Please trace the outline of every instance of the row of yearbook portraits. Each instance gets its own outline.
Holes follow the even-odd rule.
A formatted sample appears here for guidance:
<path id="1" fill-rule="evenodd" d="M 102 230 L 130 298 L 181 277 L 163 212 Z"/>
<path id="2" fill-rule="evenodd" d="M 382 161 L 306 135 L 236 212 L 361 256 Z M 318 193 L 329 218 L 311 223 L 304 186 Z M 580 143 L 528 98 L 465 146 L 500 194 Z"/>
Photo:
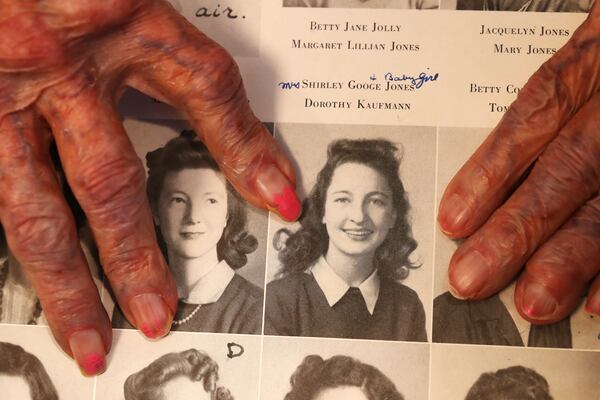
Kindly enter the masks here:
<path id="1" fill-rule="evenodd" d="M 587 349 L 600 350 L 600 321 L 580 308 L 573 315 L 557 323 L 535 327 L 521 318 L 513 303 L 514 284 L 484 301 L 459 301 L 449 294 L 446 270 L 457 244 L 440 233 L 435 220 L 436 206 L 448 181 L 488 133 L 485 129 L 287 124 L 268 125 L 297 170 L 298 191 L 304 210 L 298 223 L 286 223 L 274 215 L 247 206 L 225 180 L 213 159 L 194 133 L 179 121 L 126 121 L 125 126 L 136 151 L 147 167 L 147 192 L 153 213 L 158 242 L 177 282 L 179 302 L 172 329 L 177 331 L 425 342 Z M 12 253 L 0 242 L 0 323 L 45 325 L 44 312 Z M 67 196 L 75 209 L 83 249 L 114 328 L 132 328 L 115 303 L 102 278 L 101 267 L 83 215 L 72 196 Z"/>
<path id="2" fill-rule="evenodd" d="M 383 9 L 418 9 L 422 10 L 433 9 L 468 10 L 491 11 L 524 11 L 547 12 L 589 12 L 595 0 L 282 0 L 283 7 L 311 7 L 334 8 L 360 8 Z"/>
<path id="3" fill-rule="evenodd" d="M 464 10 L 495 11 L 523 11 L 546 12 L 589 12 L 595 0 L 281 0 L 281 5 L 285 7 L 334 8 L 396 9 L 415 9 L 424 10 L 441 9 Z M 238 19 L 237 11 L 242 1 L 232 0 L 228 5 L 222 5 L 217 1 L 205 1 L 201 3 L 192 1 L 188 4 L 183 0 L 168 0 L 178 11 L 185 12 L 187 7 L 195 7 L 197 16 L 208 16 L 217 17 L 224 15 L 232 19 Z M 198 5 L 203 6 L 198 9 Z"/>
<path id="4" fill-rule="evenodd" d="M 517 399 L 522 400 L 551 400 L 556 399 L 595 400 L 600 398 L 600 382 L 596 377 L 600 366 L 600 351 L 567 351 L 559 349 L 525 349 L 485 346 L 411 343 L 407 342 L 367 341 L 175 332 L 158 342 L 148 342 L 138 332 L 116 329 L 106 373 L 93 379 L 80 376 L 70 358 L 54 349 L 48 327 L 24 326 L 6 326 L 0 333 L 0 388 L 3 398 L 25 400 L 72 400 L 91 399 L 114 400 L 182 400 L 186 399 L 227 400 L 444 400 L 452 399 L 479 400 Z"/>

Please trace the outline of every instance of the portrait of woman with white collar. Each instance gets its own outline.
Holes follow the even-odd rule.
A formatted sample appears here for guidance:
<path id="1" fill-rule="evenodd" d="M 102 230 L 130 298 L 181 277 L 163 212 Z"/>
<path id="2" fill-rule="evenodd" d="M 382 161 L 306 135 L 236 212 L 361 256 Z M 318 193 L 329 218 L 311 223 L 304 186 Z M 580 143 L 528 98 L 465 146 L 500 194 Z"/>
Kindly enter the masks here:
<path id="1" fill-rule="evenodd" d="M 412 253 L 417 247 L 417 242 L 413 237 L 408 196 L 399 175 L 400 163 L 398 147 L 387 139 L 341 139 L 329 143 L 327 158 L 303 204 L 303 212 L 298 229 L 281 228 L 274 234 L 273 243 L 278 253 L 280 268 L 275 279 L 268 284 L 266 294 L 265 333 L 275 335 L 329 337 L 413 341 L 427 341 L 424 307 L 416 291 L 401 283 L 410 274 L 420 271 L 421 262 L 413 261 Z"/>
<path id="2" fill-rule="evenodd" d="M 148 170 L 147 193 L 153 214 L 159 242 L 177 284 L 179 302 L 171 330 L 226 333 L 260 334 L 262 329 L 263 290 L 238 274 L 236 270 L 246 265 L 248 259 L 247 255 L 255 251 L 258 245 L 257 239 L 246 230 L 247 212 L 246 206 L 236 192 L 227 182 L 206 148 L 192 131 L 184 131 L 180 136 L 172 139 L 162 147 L 147 154 L 146 159 Z M 113 316 L 113 327 L 118 328 L 132 327 L 116 307 Z"/>

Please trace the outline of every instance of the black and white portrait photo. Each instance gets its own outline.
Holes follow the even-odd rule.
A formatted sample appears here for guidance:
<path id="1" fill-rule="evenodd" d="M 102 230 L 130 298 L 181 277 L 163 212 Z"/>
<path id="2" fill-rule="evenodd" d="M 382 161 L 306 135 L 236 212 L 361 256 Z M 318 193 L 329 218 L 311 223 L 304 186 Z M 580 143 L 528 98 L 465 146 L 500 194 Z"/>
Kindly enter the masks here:
<path id="1" fill-rule="evenodd" d="M 209 355 L 202 351 L 193 348 L 183 351 L 164 354 L 139 371 L 132 374 L 126 379 L 123 390 L 125 400 L 158 400 L 167 399 L 171 400 L 180 399 L 213 399 L 234 400 L 227 388 L 219 385 L 219 366 Z"/>
<path id="2" fill-rule="evenodd" d="M 547 380 L 540 374 L 533 369 L 518 365 L 500 369 L 496 371 L 488 372 L 483 373 L 471 387 L 466 395 L 465 400 L 489 400 L 502 399 L 543 400 L 553 400 Z"/>
<path id="3" fill-rule="evenodd" d="M 413 230 L 413 222 L 418 221 L 420 234 L 432 228 L 431 190 L 414 191 L 420 184 L 432 183 L 433 165 L 426 165 L 434 151 L 434 130 L 411 128 L 389 128 L 292 125 L 277 125 L 276 136 L 298 161 L 304 194 L 303 213 L 297 225 L 278 226 L 273 220 L 270 229 L 276 259 L 269 261 L 270 282 L 267 287 L 265 318 L 265 333 L 273 335 L 310 336 L 415 341 L 427 341 L 425 308 L 418 292 L 428 293 L 430 282 L 414 279 L 416 290 L 403 283 L 414 274 L 423 278 L 430 276 L 430 267 L 424 262 L 431 248 L 417 240 Z M 419 176 L 410 174 L 414 165 L 402 165 L 418 159 L 422 162 Z"/>
<path id="4" fill-rule="evenodd" d="M 439 0 L 283 0 L 283 7 L 310 7 L 333 8 L 359 8 L 388 9 L 437 9 Z"/>
<path id="5" fill-rule="evenodd" d="M 266 337 L 264 345 L 261 400 L 397 400 L 428 399 L 428 380 L 429 345 L 415 343 L 344 341 L 329 339 Z"/>
<path id="6" fill-rule="evenodd" d="M 51 400 L 58 400 L 58 395 L 56 389 L 47 372 L 44 366 L 36 356 L 27 352 L 20 346 L 5 342 L 0 342 L 0 392 L 4 398 L 12 399 Z"/>
<path id="7" fill-rule="evenodd" d="M 251 335 L 223 335 L 183 332 L 173 332 L 158 342 L 149 342 L 136 332 L 131 330 L 115 330 L 112 350 L 108 360 L 109 367 L 105 373 L 97 378 L 95 399 L 108 400 L 254 400 L 258 400 L 261 348 L 261 337 Z"/>
<path id="8" fill-rule="evenodd" d="M 94 380 L 83 376 L 72 359 L 61 351 L 52 338 L 52 334 L 47 327 L 20 325 L 0 325 L 0 398 L 8 400 L 80 400 L 93 398 Z"/>
<path id="9" fill-rule="evenodd" d="M 595 0 L 442 0 L 442 8 L 446 9 L 469 10 L 494 11 L 538 12 L 579 12 L 586 13 L 590 11 Z"/>
<path id="10" fill-rule="evenodd" d="M 152 211 L 159 244 L 176 282 L 179 301 L 171 330 L 224 333 L 260 334 L 262 330 L 262 316 L 265 252 L 256 250 L 265 243 L 267 221 L 266 212 L 251 210 L 226 180 L 206 148 L 193 131 L 185 130 L 174 132 L 149 123 L 145 125 L 132 125 L 131 135 L 139 138 L 140 130 L 157 130 L 171 137 L 158 147 L 147 152 L 145 156 L 148 176 L 147 181 L 147 194 Z M 127 328 L 131 327 L 118 307 L 114 309 L 112 322 L 114 328 Z M 238 270 L 245 270 L 249 273 L 244 277 Z"/>
<path id="11" fill-rule="evenodd" d="M 434 302 L 433 309 L 433 341 L 440 343 L 453 343 L 560 348 L 600 349 L 600 341 L 597 336 L 600 331 L 600 320 L 584 311 L 582 304 L 575 313 L 556 323 L 541 325 L 533 325 L 521 317 L 514 303 L 515 281 L 500 292 L 486 299 L 473 301 L 455 299 L 449 291 L 447 272 L 451 258 L 459 243 L 451 240 L 438 231 L 436 235 Z M 442 128 L 439 134 L 440 152 L 437 183 L 438 199 L 441 199 L 444 189 L 454 174 L 487 136 L 488 129 Z"/>
<path id="12" fill-rule="evenodd" d="M 445 292 L 434 299 L 433 341 L 441 343 L 458 343 L 538 347 L 573 348 L 573 336 L 570 317 L 552 324 L 538 325 L 530 324 L 519 315 L 514 305 L 514 300 L 515 282 L 499 293 L 483 300 L 469 301 L 456 299 L 450 292 Z"/>
<path id="13" fill-rule="evenodd" d="M 0 324 L 48 325 L 47 321 L 40 302 L 23 268 L 10 249 L 3 228 L 0 224 Z M 83 253 L 95 284 L 102 297 L 103 305 L 108 310 L 112 309 L 113 301 L 104 292 L 103 278 L 95 245 L 85 216 L 66 180 L 54 143 L 50 149 L 51 157 L 61 189 L 74 218 L 75 225 L 78 233 L 80 247 Z"/>
<path id="14" fill-rule="evenodd" d="M 331 400 L 340 399 L 365 400 L 404 400 L 403 396 L 399 393 L 394 384 L 377 368 L 349 356 L 338 355 L 325 359 L 318 355 L 309 355 L 302 362 L 290 378 L 291 388 L 283 400 Z"/>
<path id="15" fill-rule="evenodd" d="M 600 381 L 597 376 L 600 365 L 600 351 L 578 351 L 555 349 L 512 348 L 492 346 L 484 346 L 446 345 L 434 344 L 432 348 L 431 369 L 431 400 L 463 399 L 468 400 L 586 400 L 597 399 L 600 392 Z"/>
<path id="16" fill-rule="evenodd" d="M 38 325 L 47 325 L 45 318 L 42 314 L 42 309 L 39 300 L 19 263 L 9 251 L 5 245 L 0 254 L 0 323 Z"/>
<path id="17" fill-rule="evenodd" d="M 0 324 L 15 324 L 38 325 L 46 326 L 48 323 L 39 300 L 23 269 L 9 249 L 5 246 L 0 252 Z M 105 309 L 111 310 L 114 302 L 106 292 L 102 280 L 102 274 L 97 255 L 97 251 L 86 222 L 86 224 L 79 229 L 80 245 L 92 274 L 92 277 L 101 296 Z"/>

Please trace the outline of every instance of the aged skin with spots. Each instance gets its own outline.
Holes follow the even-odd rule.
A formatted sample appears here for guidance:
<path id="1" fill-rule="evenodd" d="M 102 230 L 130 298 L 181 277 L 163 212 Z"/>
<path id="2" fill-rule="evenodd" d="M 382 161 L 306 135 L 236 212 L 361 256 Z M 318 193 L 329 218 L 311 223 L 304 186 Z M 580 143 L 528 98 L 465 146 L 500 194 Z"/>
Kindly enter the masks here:
<path id="1" fill-rule="evenodd" d="M 295 183 L 292 167 L 249 108 L 237 67 L 227 52 L 188 23 L 163 0 L 0 0 L 0 219 L 5 228 L 10 249 L 22 265 L 39 296 L 50 325 L 61 347 L 78 361 L 85 372 L 90 355 L 102 357 L 111 347 L 110 327 L 76 238 L 76 230 L 47 153 L 50 140 L 56 140 L 67 177 L 87 216 L 99 248 L 101 260 L 124 314 L 153 339 L 168 332 L 177 299 L 175 286 L 155 241 L 150 212 L 143 191 L 143 171 L 113 107 L 125 86 L 132 86 L 183 111 L 233 184 L 253 204 L 275 210 L 287 219 L 295 219 L 301 211 L 296 197 L 289 194 Z M 570 42 L 536 73 L 494 132 L 451 183 L 442 201 L 439 218 L 442 229 L 454 238 L 472 235 L 458 250 L 450 265 L 450 281 L 457 296 L 479 298 L 501 289 L 527 261 L 527 270 L 516 289 L 517 305 L 525 317 L 534 322 L 553 322 L 570 312 L 588 282 L 593 282 L 588 297 L 587 310 L 600 315 L 600 279 L 593 280 L 600 268 L 598 174 L 598 74 L 600 62 L 600 8 L 597 4 Z M 515 190 L 525 171 L 531 170 L 530 176 Z M 97 358 L 93 368 L 95 373 L 105 365 Z"/>
<path id="2" fill-rule="evenodd" d="M 454 254 L 449 267 L 450 290 L 459 298 L 480 299 L 490 296 L 504 287 L 525 267 L 517 283 L 515 302 L 522 317 L 534 323 L 552 323 L 563 319 L 579 305 L 582 294 L 587 293 L 586 310 L 600 317 L 600 102 L 600 5 L 596 4 L 585 21 L 565 46 L 548 61 L 532 76 L 499 124 L 448 185 L 442 200 L 438 217 L 441 229 L 452 238 L 467 238 Z"/>
<path id="3" fill-rule="evenodd" d="M 105 366 L 104 357 L 111 344 L 110 323 L 101 303 L 78 241 L 75 226 L 48 153 L 51 140 L 56 142 L 67 179 L 86 215 L 98 246 L 102 265 L 122 309 L 129 320 L 151 338 L 158 338 L 168 333 L 177 302 L 176 288 L 156 242 L 150 209 L 146 201 L 144 172 L 115 110 L 115 105 L 126 86 L 134 87 L 179 109 L 189 120 L 235 188 L 253 205 L 269 208 L 289 220 L 297 219 L 301 206 L 294 193 L 295 179 L 291 165 L 263 126 L 250 110 L 237 65 L 225 50 L 191 25 L 164 0 L 0 0 L 0 219 L 5 229 L 10 250 L 20 262 L 39 297 L 51 328 L 60 346 L 77 360 L 83 372 L 87 375 L 101 373 Z"/>

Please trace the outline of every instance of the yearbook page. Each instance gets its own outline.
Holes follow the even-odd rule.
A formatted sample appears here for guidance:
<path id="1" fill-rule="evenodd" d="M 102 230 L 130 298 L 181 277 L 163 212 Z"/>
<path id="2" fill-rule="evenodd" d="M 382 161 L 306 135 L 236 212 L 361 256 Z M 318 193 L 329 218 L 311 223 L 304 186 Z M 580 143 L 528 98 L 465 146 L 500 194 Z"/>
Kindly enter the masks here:
<path id="1" fill-rule="evenodd" d="M 251 106 L 294 164 L 304 211 L 298 223 L 287 223 L 275 215 L 246 204 L 234 192 L 183 116 L 162 102 L 129 89 L 118 104 L 125 128 L 145 170 L 158 240 L 178 286 L 179 302 L 170 335 L 158 342 L 149 342 L 126 319 L 112 296 L 84 217 L 80 222 L 80 241 L 114 330 L 107 372 L 97 378 L 85 378 L 54 342 L 37 298 L 5 243 L 0 246 L 0 397 L 10 399 L 95 399 L 99 400 L 178 399 L 297 400 L 600 399 L 600 320 L 579 307 L 568 319 L 549 325 L 535 326 L 522 319 L 513 303 L 514 283 L 485 301 L 459 301 L 448 292 L 447 267 L 458 243 L 442 235 L 435 218 L 445 186 L 503 116 L 531 74 L 567 42 L 592 7 L 593 0 L 170 0 L 171 4 L 193 24 L 230 51 L 239 65 Z M 159 201 L 169 192 L 173 202 Z"/>

